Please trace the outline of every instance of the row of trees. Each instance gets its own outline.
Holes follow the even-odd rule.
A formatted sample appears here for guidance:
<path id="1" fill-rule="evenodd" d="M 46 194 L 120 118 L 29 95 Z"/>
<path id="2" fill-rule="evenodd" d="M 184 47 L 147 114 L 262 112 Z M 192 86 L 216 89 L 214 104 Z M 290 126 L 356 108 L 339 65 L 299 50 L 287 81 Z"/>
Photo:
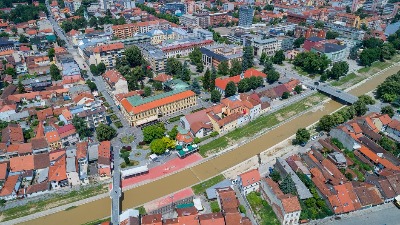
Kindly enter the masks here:
<path id="1" fill-rule="evenodd" d="M 261 77 L 257 77 L 253 76 L 249 78 L 245 78 L 239 81 L 237 85 L 238 92 L 241 93 L 247 92 L 251 90 L 254 90 L 263 85 L 263 78 Z"/>
<path id="2" fill-rule="evenodd" d="M 105 64 L 102 62 L 101 62 L 96 66 L 95 64 L 91 64 L 90 67 L 89 65 L 91 73 L 95 76 L 98 76 L 104 73 L 106 70 L 107 69 Z"/>
<path id="3" fill-rule="evenodd" d="M 11 21 L 16 24 L 19 23 L 26 22 L 30 20 L 35 20 L 39 19 L 39 13 L 42 11 L 46 12 L 47 10 L 44 4 L 40 3 L 38 7 L 31 4 L 29 5 L 19 5 L 15 8 L 10 11 L 10 13 L 1 13 L 0 16 L 1 18 L 6 20 Z M 1 2 L 4 0 L 0 1 Z"/>
<path id="4" fill-rule="evenodd" d="M 341 76 L 346 76 L 349 70 L 349 65 L 348 63 L 344 61 L 339 61 L 341 62 L 335 62 L 330 70 L 328 70 L 323 74 L 321 76 L 321 81 L 323 81 L 327 80 L 327 78 L 338 80 Z"/>
<path id="5" fill-rule="evenodd" d="M 319 120 L 318 125 L 317 125 L 319 129 L 326 131 L 330 131 L 331 128 L 336 127 L 336 126 L 354 118 L 354 116 L 363 116 L 368 110 L 367 105 L 370 105 L 375 104 L 375 100 L 374 100 L 369 96 L 363 95 L 361 96 L 360 96 L 358 101 L 356 102 L 351 106 L 342 109 L 337 112 L 336 112 L 331 115 L 325 115 Z"/>
<path id="6" fill-rule="evenodd" d="M 80 18 L 68 20 L 66 20 L 61 24 L 61 28 L 67 33 L 74 29 L 75 30 L 83 29 L 86 28 L 87 24 L 87 22 L 85 18 L 84 17 L 80 17 Z"/>
<path id="7" fill-rule="evenodd" d="M 385 43 L 380 39 L 373 37 L 363 41 L 363 45 L 364 49 L 361 53 L 359 57 L 361 65 L 366 66 L 371 66 L 373 62 L 380 60 L 382 61 L 391 59 L 394 54 L 396 53 L 396 49 L 394 48 L 393 44 L 389 42 Z"/>
<path id="8" fill-rule="evenodd" d="M 197 47 L 195 47 L 193 51 L 189 54 L 189 58 L 190 58 L 192 64 L 196 66 L 197 73 L 198 72 L 203 72 L 204 68 L 204 66 L 202 60 L 202 54 L 199 48 Z"/>
<path id="9" fill-rule="evenodd" d="M 400 72 L 397 73 L 392 75 L 387 78 L 386 78 L 384 82 L 378 86 L 377 91 L 376 93 L 378 98 L 385 102 L 393 102 L 399 98 L 400 94 Z"/>
<path id="10" fill-rule="evenodd" d="M 267 74 L 267 81 L 271 84 L 279 80 L 280 76 L 280 75 L 275 69 L 271 60 L 267 57 L 265 53 L 263 53 L 260 58 L 260 64 L 263 65 L 264 65 L 263 73 Z"/>

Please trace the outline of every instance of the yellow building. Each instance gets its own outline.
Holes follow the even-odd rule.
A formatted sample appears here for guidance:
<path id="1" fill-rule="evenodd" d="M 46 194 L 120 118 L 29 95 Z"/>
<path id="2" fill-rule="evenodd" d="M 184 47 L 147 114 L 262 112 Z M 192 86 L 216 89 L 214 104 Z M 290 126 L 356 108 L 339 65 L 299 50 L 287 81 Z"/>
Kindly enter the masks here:
<path id="1" fill-rule="evenodd" d="M 143 98 L 139 96 L 132 96 L 121 100 L 121 110 L 126 118 L 129 122 L 131 126 L 140 126 L 157 120 L 162 117 L 177 113 L 194 106 L 197 104 L 196 97 L 195 93 L 191 90 L 177 89 L 165 93 L 154 96 Z"/>

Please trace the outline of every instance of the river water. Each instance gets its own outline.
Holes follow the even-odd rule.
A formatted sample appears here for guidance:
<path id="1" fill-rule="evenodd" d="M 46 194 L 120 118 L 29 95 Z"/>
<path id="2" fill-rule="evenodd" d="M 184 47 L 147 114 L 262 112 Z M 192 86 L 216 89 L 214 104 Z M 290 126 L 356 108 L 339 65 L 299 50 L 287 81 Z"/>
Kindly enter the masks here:
<path id="1" fill-rule="evenodd" d="M 228 152 L 194 167 L 138 187 L 125 192 L 122 204 L 123 210 L 135 207 L 190 186 L 219 174 L 223 171 L 238 164 L 243 161 L 277 144 L 293 135 L 299 128 L 306 127 L 318 121 L 324 115 L 329 114 L 340 108 L 342 104 L 331 100 L 326 103 L 322 109 L 314 112 L 309 112 L 297 118 L 286 123 L 250 142 L 232 151 Z M 111 198 L 105 198 L 82 205 L 67 211 L 63 211 L 29 221 L 21 224 L 32 225 L 78 225 L 98 219 L 110 216 Z M 355 95 L 361 95 L 373 90 L 389 76 L 399 71 L 400 66 L 396 66 L 371 79 L 349 92 Z"/>

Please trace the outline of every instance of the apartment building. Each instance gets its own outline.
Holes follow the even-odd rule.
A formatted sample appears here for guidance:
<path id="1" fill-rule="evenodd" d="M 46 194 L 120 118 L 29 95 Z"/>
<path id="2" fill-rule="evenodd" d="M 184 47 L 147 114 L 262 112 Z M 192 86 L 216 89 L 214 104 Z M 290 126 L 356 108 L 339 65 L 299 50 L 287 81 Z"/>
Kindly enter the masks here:
<path id="1" fill-rule="evenodd" d="M 176 85 L 171 91 L 156 95 L 144 98 L 140 96 L 133 96 L 125 98 L 121 100 L 121 110 L 126 119 L 128 120 L 131 126 L 140 126 L 157 121 L 159 118 L 176 113 L 194 106 L 197 104 L 196 98 L 196 94 L 192 91 L 187 88 L 188 87 L 179 88 L 180 85 Z"/>
<path id="2" fill-rule="evenodd" d="M 135 36 L 135 34 L 140 33 L 145 33 L 155 29 L 167 30 L 167 29 L 171 28 L 171 24 L 167 21 L 162 19 L 159 20 L 142 22 L 128 24 L 120 25 L 116 25 L 111 27 L 114 38 L 115 37 L 122 39 Z"/>
<path id="3" fill-rule="evenodd" d="M 93 54 L 95 62 L 95 65 L 98 65 L 101 61 L 105 64 L 108 69 L 114 68 L 116 61 L 117 58 L 121 58 L 124 54 L 124 44 L 120 43 L 115 43 L 113 44 L 109 44 L 97 46 L 98 47 L 93 48 Z"/>
<path id="4" fill-rule="evenodd" d="M 345 13 L 339 13 L 335 15 L 334 20 L 335 22 L 340 24 L 343 26 L 355 28 L 359 28 L 361 24 L 360 23 L 360 17 L 356 15 Z"/>
<path id="5" fill-rule="evenodd" d="M 242 46 L 231 44 L 232 45 L 220 44 L 215 44 L 215 45 L 199 48 L 202 53 L 202 60 L 204 65 L 209 67 L 214 66 L 216 69 L 222 61 L 227 61 L 229 66 L 231 65 L 232 60 L 237 60 L 241 61 L 243 55 Z"/>
<path id="6" fill-rule="evenodd" d="M 102 76 L 104 80 L 108 85 L 106 85 L 107 92 L 109 92 L 111 96 L 113 96 L 114 98 L 115 95 L 123 93 L 124 94 L 129 92 L 128 88 L 128 84 L 126 80 L 118 71 L 114 70 L 107 70 Z"/>
<path id="7" fill-rule="evenodd" d="M 215 13 L 209 14 L 209 25 L 212 26 L 225 26 L 225 25 L 228 21 L 228 16 L 227 12 L 223 12 L 219 13 Z"/>
<path id="8" fill-rule="evenodd" d="M 274 55 L 275 53 L 276 52 L 282 49 L 282 39 L 280 38 L 270 38 L 264 39 L 259 36 L 255 35 L 246 35 L 245 40 L 247 46 L 247 44 L 254 47 L 254 55 L 259 57 L 264 53 L 265 53 L 270 56 Z"/>
<path id="9" fill-rule="evenodd" d="M 141 51 L 144 59 L 150 64 L 150 68 L 156 73 L 164 72 L 166 63 L 167 58 L 163 51 L 161 49 L 157 48 L 156 47 L 149 44 L 139 44 L 137 45 L 136 45 Z"/>
<path id="10" fill-rule="evenodd" d="M 189 39 L 185 39 L 185 40 L 176 41 L 175 43 L 170 44 L 166 46 L 161 49 L 166 56 L 168 58 L 182 56 L 187 56 L 193 51 L 195 47 L 199 47 L 198 48 L 211 46 L 214 42 L 213 40 L 190 39 Z"/>
<path id="11" fill-rule="evenodd" d="M 209 31 L 204 29 L 195 28 L 194 30 L 193 28 L 193 32 L 194 36 L 203 40 L 213 40 L 213 36 L 212 32 Z"/>

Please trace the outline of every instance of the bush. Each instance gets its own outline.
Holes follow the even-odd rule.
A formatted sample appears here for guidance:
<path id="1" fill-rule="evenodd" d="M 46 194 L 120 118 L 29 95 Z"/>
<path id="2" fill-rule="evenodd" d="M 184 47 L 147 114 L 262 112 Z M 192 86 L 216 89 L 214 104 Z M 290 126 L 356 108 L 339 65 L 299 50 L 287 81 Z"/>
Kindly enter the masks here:
<path id="1" fill-rule="evenodd" d="M 246 213 L 246 210 L 244 206 L 243 205 L 239 205 L 239 211 L 244 214 Z"/>
<path id="2" fill-rule="evenodd" d="M 209 135 L 212 137 L 216 137 L 219 133 L 216 131 L 213 132 Z"/>
<path id="3" fill-rule="evenodd" d="M 219 205 L 217 201 L 212 201 L 214 202 L 210 202 L 211 211 L 214 213 L 220 212 L 221 211 Z"/>

